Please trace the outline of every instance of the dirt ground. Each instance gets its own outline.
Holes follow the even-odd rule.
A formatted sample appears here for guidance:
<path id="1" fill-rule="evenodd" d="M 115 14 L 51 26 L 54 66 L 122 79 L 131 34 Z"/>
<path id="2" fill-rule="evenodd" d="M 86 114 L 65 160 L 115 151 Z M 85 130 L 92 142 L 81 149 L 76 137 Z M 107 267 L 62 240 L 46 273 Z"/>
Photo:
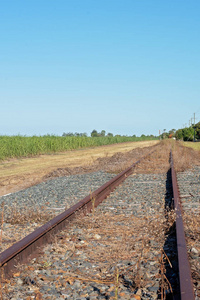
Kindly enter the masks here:
<path id="1" fill-rule="evenodd" d="M 52 178 L 71 175 L 74 174 L 82 174 L 99 170 L 103 170 L 112 173 L 118 173 L 130 166 L 135 162 L 152 151 L 155 150 L 151 155 L 151 159 L 146 159 L 137 166 L 133 172 L 138 173 L 144 172 L 147 173 L 158 173 L 166 172 L 169 168 L 169 161 L 166 160 L 166 156 L 169 157 L 170 148 L 173 150 L 174 161 L 176 162 L 175 166 L 177 171 L 183 171 L 187 168 L 192 168 L 193 165 L 200 165 L 200 151 L 196 151 L 190 148 L 184 147 L 181 143 L 173 141 L 167 140 L 162 142 L 156 141 L 132 142 L 99 147 L 70 151 L 52 155 L 42 155 L 37 157 L 17 159 L 1 162 L 0 167 L 0 196 L 26 188 Z M 158 165 L 158 161 L 162 161 L 162 163 Z"/>
<path id="2" fill-rule="evenodd" d="M 110 157 L 114 156 L 113 161 L 117 161 L 120 156 L 131 151 L 150 147 L 159 143 L 159 141 L 146 141 L 142 142 L 132 142 L 103 146 L 92 148 L 69 151 L 50 155 L 42 155 L 35 157 L 28 158 L 12 159 L 0 162 L 0 196 L 26 188 L 39 183 L 49 178 L 54 177 L 87 172 L 95 171 L 98 164 L 98 169 L 102 169 Z"/>

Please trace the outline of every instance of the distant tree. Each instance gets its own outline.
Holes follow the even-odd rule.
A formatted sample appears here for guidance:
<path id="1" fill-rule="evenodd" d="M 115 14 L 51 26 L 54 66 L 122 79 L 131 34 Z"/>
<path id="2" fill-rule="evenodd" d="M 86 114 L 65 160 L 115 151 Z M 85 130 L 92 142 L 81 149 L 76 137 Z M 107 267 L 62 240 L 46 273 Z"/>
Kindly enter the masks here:
<path id="1" fill-rule="evenodd" d="M 98 137 L 99 136 L 97 130 L 93 130 L 91 133 L 91 137 Z"/>
<path id="2" fill-rule="evenodd" d="M 73 133 L 69 132 L 67 133 L 63 133 L 62 135 L 63 137 L 70 136 L 83 137 L 87 137 L 87 133 L 79 133 L 77 132 Z"/>
<path id="3" fill-rule="evenodd" d="M 85 133 L 80 133 L 80 136 L 83 137 L 87 137 L 87 133 L 83 132 Z"/>
<path id="4" fill-rule="evenodd" d="M 169 132 L 169 134 L 173 133 L 173 135 L 176 131 L 176 129 L 171 129 Z"/>
<path id="5" fill-rule="evenodd" d="M 188 127 L 182 129 L 178 129 L 175 134 L 176 139 L 179 140 L 189 141 L 193 141 L 194 133 L 194 129 L 191 127 L 186 128 Z"/>
<path id="6" fill-rule="evenodd" d="M 175 134 L 175 138 L 178 140 L 183 140 L 183 130 L 182 129 L 178 129 Z"/>
<path id="7" fill-rule="evenodd" d="M 112 133 L 108 133 L 107 136 L 109 137 L 113 137 L 113 134 Z"/>
<path id="8" fill-rule="evenodd" d="M 103 137 L 105 136 L 106 131 L 104 130 L 102 130 L 100 135 Z"/>
<path id="9" fill-rule="evenodd" d="M 183 140 L 186 141 L 193 141 L 193 139 L 194 131 L 192 127 L 188 127 L 190 128 L 184 128 L 182 129 L 183 135 Z"/>
<path id="10" fill-rule="evenodd" d="M 163 129 L 163 131 L 162 138 L 165 139 L 166 137 L 166 129 Z"/>
<path id="11" fill-rule="evenodd" d="M 200 139 L 200 123 L 199 121 L 196 125 L 195 123 L 195 127 L 196 137 L 198 139 Z"/>
<path id="12" fill-rule="evenodd" d="M 62 135 L 63 137 L 70 136 L 74 136 L 74 134 L 70 132 L 66 133 L 63 133 Z"/>

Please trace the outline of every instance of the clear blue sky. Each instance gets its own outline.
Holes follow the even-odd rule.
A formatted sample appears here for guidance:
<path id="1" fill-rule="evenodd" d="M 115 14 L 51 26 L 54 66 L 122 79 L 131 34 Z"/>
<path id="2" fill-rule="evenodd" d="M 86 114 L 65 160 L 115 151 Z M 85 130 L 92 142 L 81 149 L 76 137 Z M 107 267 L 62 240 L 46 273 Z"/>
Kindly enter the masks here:
<path id="1" fill-rule="evenodd" d="M 52 134 L 62 135 L 63 132 L 87 132 L 89 135 L 94 128 L 98 131 L 104 130 L 117 134 L 133 135 L 150 134 L 158 135 L 159 130 L 179 129 L 191 119 L 196 111 L 196 121 L 200 121 L 200 0 L 44 0 L 0 0 L 0 135 L 9 134 L 35 135 Z"/>

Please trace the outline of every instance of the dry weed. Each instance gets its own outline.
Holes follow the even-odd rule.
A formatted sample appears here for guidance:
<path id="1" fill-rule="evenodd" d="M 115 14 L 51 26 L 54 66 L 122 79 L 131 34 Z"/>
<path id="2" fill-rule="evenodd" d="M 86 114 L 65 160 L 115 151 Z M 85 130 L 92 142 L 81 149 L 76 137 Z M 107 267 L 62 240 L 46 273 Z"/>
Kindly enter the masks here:
<path id="1" fill-rule="evenodd" d="M 52 219 L 55 215 L 55 214 L 48 211 L 43 207 L 42 208 L 38 206 L 33 209 L 29 208 L 24 208 L 24 209 L 20 211 L 17 209 L 16 205 L 11 206 L 13 207 L 8 207 L 5 218 L 5 222 L 8 223 L 10 223 L 12 225 L 17 224 L 36 223 L 45 223 Z"/>
<path id="2" fill-rule="evenodd" d="M 2 243 L 3 226 L 4 222 L 4 202 L 2 202 L 1 207 L 2 211 L 1 222 L 1 226 L 0 241 L 0 247 Z"/>
<path id="3" fill-rule="evenodd" d="M 192 266 L 191 270 L 192 274 L 193 282 L 196 287 L 197 291 L 197 296 L 200 297 L 200 288 L 198 284 L 199 281 L 200 283 L 200 264 L 198 258 L 196 263 L 194 265 L 193 256 L 199 256 L 200 250 L 200 243 L 199 239 L 200 233 L 200 223 L 199 214 L 196 214 L 192 212 L 189 214 L 183 214 L 184 225 L 186 237 L 187 246 L 189 255 L 189 259 Z"/>
<path id="4" fill-rule="evenodd" d="M 145 174 L 152 173 L 162 173 L 167 172 L 170 166 L 169 163 L 169 152 L 170 154 L 171 143 L 168 141 L 161 141 L 158 145 L 151 149 L 155 150 L 152 154 L 143 160 L 135 167 L 134 172 L 137 173 L 141 173 Z"/>
<path id="5" fill-rule="evenodd" d="M 166 298 L 166 292 L 169 288 L 172 295 L 173 294 L 172 287 L 165 274 L 166 274 L 165 264 L 165 260 L 167 260 L 169 263 L 171 267 L 172 267 L 171 263 L 164 250 L 162 248 L 161 253 L 160 265 L 161 281 L 161 300 L 165 300 Z"/>
<path id="6" fill-rule="evenodd" d="M 111 281 L 115 284 L 115 290 L 117 291 L 118 282 L 123 283 L 125 276 L 132 276 L 132 288 L 140 287 L 145 286 L 146 280 L 141 272 L 141 267 L 140 265 L 142 261 L 148 261 L 148 256 L 150 251 L 153 252 L 150 241 L 153 237 L 157 240 L 161 240 L 161 245 L 164 241 L 164 229 L 162 232 L 158 226 L 159 220 L 155 215 L 155 219 L 150 222 L 146 217 L 143 218 L 132 215 L 131 216 L 121 215 L 116 216 L 107 212 L 103 214 L 95 212 L 94 214 L 85 216 L 84 221 L 80 218 L 75 221 L 74 224 L 77 228 L 81 228 L 84 239 L 84 244 L 86 245 L 95 238 L 99 239 L 98 245 L 96 247 L 94 252 L 92 248 L 81 246 L 87 253 L 87 257 L 94 261 L 99 262 L 100 269 L 98 280 Z M 129 260 L 137 261 L 137 264 L 128 266 L 126 265 L 121 266 L 121 262 Z M 78 242 L 78 236 L 73 238 L 76 247 L 81 249 L 79 245 L 76 245 Z M 119 264 L 118 271 L 115 267 L 114 273 L 110 271 L 113 270 L 113 266 L 117 266 Z M 92 273 L 87 275 L 87 278 L 94 278 Z M 84 274 L 77 274 L 79 278 Z M 157 257 L 157 263 L 159 263 L 159 257 Z M 141 234 L 141 228 L 143 228 L 143 232 Z M 163 227 L 165 225 L 163 219 Z M 105 261 L 107 262 L 105 266 Z"/>
<path id="7" fill-rule="evenodd" d="M 186 169 L 190 169 L 194 167 L 196 165 L 200 165 L 200 152 L 193 149 L 192 148 L 184 147 L 181 143 L 177 142 L 173 144 L 172 152 L 173 150 L 173 158 L 176 171 L 177 172 L 182 172 L 186 170 Z"/>

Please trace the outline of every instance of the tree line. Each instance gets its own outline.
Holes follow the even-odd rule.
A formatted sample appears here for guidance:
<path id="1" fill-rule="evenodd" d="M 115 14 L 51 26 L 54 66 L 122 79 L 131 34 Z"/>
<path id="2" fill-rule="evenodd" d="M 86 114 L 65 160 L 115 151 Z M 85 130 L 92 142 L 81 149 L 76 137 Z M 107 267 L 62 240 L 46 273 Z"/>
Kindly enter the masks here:
<path id="1" fill-rule="evenodd" d="M 164 129 L 162 134 L 160 136 L 161 139 L 170 138 L 176 138 L 177 140 L 190 141 L 194 141 L 200 140 L 200 122 L 199 122 L 194 125 L 180 129 L 177 130 L 173 129 L 168 132 Z"/>
<path id="2" fill-rule="evenodd" d="M 105 130 L 101 130 L 99 133 L 98 131 L 94 129 L 91 133 L 90 136 L 93 137 L 113 137 L 114 135 L 114 134 L 109 132 L 107 134 Z M 88 137 L 87 133 L 83 132 L 85 133 L 80 133 L 76 132 L 74 133 L 70 132 L 66 133 L 65 132 L 61 135 L 64 137 L 69 136 L 73 137 L 71 136 L 78 137 Z M 147 135 L 143 134 L 139 137 L 144 138 L 159 138 L 153 135 Z M 119 137 L 123 136 L 136 138 L 137 136 L 134 134 L 130 136 L 117 134 L 118 135 L 115 135 L 115 137 Z"/>

